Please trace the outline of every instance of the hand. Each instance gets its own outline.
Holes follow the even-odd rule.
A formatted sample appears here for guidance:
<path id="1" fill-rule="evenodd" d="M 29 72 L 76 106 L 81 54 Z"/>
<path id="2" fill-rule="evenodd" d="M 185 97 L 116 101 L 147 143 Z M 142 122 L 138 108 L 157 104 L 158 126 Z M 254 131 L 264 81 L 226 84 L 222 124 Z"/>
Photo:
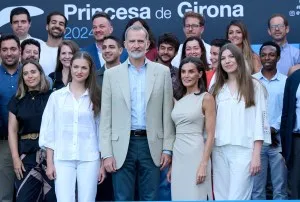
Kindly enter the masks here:
<path id="1" fill-rule="evenodd" d="M 54 165 L 53 162 L 49 163 L 47 162 L 46 174 L 49 180 L 53 180 L 56 179 L 56 170 Z"/>
<path id="2" fill-rule="evenodd" d="M 261 163 L 260 154 L 253 154 L 250 167 L 250 172 L 252 176 L 254 176 L 260 172 L 261 168 Z"/>
<path id="3" fill-rule="evenodd" d="M 18 180 L 21 180 L 23 177 L 23 172 L 26 172 L 25 168 L 22 161 L 21 161 L 20 157 L 15 157 L 17 158 L 13 158 L 14 171 Z"/>
<path id="4" fill-rule="evenodd" d="M 172 166 L 170 166 L 167 174 L 167 180 L 170 184 L 171 182 L 171 176 Z"/>
<path id="5" fill-rule="evenodd" d="M 116 162 L 114 157 L 109 157 L 105 159 L 104 160 L 103 162 L 105 170 L 110 173 L 115 172 L 116 172 L 117 168 L 116 170 Z"/>
<path id="6" fill-rule="evenodd" d="M 279 145 L 279 141 L 276 136 L 277 136 L 278 133 L 276 132 L 275 128 L 271 127 L 270 129 L 271 133 L 271 146 L 273 147 L 277 147 Z"/>
<path id="7" fill-rule="evenodd" d="M 168 166 L 171 162 L 171 156 L 168 154 L 162 153 L 160 161 L 160 170 L 162 170 Z"/>
<path id="8" fill-rule="evenodd" d="M 104 181 L 106 177 L 106 173 L 103 163 L 102 163 L 99 171 L 98 180 L 98 184 L 100 184 Z"/>
<path id="9" fill-rule="evenodd" d="M 206 170 L 207 168 L 207 164 L 203 163 L 200 163 L 200 164 L 197 171 L 196 180 L 196 184 L 200 184 L 204 182 L 206 177 L 206 172 L 207 174 Z"/>

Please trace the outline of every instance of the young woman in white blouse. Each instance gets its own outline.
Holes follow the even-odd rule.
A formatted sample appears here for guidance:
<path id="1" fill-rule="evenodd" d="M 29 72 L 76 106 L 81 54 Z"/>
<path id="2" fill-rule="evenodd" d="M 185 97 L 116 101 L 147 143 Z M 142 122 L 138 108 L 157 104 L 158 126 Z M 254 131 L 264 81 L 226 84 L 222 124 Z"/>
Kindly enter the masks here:
<path id="1" fill-rule="evenodd" d="M 253 176 L 260 172 L 260 153 L 263 142 L 270 143 L 270 133 L 267 119 L 266 108 L 266 102 L 267 94 L 263 86 L 248 73 L 244 60 L 242 52 L 238 47 L 233 44 L 226 44 L 221 48 L 219 56 L 220 58 L 217 73 L 216 83 L 213 87 L 213 94 L 216 100 L 217 113 L 215 137 L 215 146 L 213 150 L 213 165 L 214 187 L 215 200 L 250 200 L 253 184 Z"/>
<path id="2" fill-rule="evenodd" d="M 77 179 L 78 191 L 78 202 L 94 202 L 97 190 L 97 182 L 103 182 L 105 175 L 103 167 L 100 168 L 100 153 L 98 133 L 100 105 L 100 91 L 96 85 L 95 74 L 95 68 L 91 58 L 86 52 L 76 52 L 71 61 L 70 76 L 71 74 L 70 83 L 65 87 L 52 93 L 47 104 L 43 115 L 40 133 L 39 146 L 47 149 L 47 167 L 46 174 L 50 180 L 55 180 L 55 190 L 58 202 L 75 202 L 75 185 Z"/>

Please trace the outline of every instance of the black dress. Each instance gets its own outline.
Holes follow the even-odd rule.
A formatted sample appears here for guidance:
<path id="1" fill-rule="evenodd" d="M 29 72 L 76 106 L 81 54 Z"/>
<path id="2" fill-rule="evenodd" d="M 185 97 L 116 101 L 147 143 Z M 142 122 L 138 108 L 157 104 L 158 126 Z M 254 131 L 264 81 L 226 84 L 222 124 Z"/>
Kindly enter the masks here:
<path id="1" fill-rule="evenodd" d="M 18 122 L 18 148 L 20 157 L 26 170 L 23 174 L 23 178 L 20 180 L 16 179 L 15 184 L 17 190 L 17 194 L 16 196 L 17 202 L 40 202 L 44 201 L 55 202 L 56 200 L 54 185 L 54 181 L 50 181 L 46 175 L 45 169 L 46 169 L 45 151 L 43 151 L 39 148 L 38 139 L 21 139 L 22 136 L 33 133 L 39 133 L 43 113 L 49 97 L 51 93 L 51 91 L 44 93 L 39 93 L 39 91 L 29 91 L 23 98 L 17 99 L 14 95 L 8 104 L 9 111 L 15 115 Z"/>

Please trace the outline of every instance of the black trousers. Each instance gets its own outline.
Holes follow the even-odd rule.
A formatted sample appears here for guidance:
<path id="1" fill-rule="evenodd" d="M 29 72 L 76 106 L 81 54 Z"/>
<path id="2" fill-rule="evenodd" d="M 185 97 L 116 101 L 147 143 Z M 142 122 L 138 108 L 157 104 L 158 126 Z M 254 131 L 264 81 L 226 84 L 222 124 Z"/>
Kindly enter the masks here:
<path id="1" fill-rule="evenodd" d="M 290 188 L 291 192 L 290 199 L 295 199 L 293 200 L 300 199 L 300 137 L 298 136 L 294 136 L 292 144 L 292 153 L 290 161 L 291 161 L 291 165 L 288 173 L 289 173 L 288 179 L 289 179 Z"/>

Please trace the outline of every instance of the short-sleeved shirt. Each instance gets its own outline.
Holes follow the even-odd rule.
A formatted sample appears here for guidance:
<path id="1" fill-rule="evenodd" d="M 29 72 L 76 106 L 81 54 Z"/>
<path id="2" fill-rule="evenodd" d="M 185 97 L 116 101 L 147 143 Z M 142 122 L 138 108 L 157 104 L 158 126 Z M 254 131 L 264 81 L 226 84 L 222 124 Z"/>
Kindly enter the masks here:
<path id="1" fill-rule="evenodd" d="M 27 92 L 23 98 L 19 99 L 14 96 L 11 99 L 8 106 L 9 111 L 15 115 L 17 119 L 19 128 L 18 131 L 18 135 L 20 136 L 32 133 L 39 133 L 40 129 L 43 112 L 47 103 L 49 97 L 51 93 L 51 91 L 49 91 L 45 93 L 41 93 L 38 91 L 29 91 L 31 92 Z"/>

